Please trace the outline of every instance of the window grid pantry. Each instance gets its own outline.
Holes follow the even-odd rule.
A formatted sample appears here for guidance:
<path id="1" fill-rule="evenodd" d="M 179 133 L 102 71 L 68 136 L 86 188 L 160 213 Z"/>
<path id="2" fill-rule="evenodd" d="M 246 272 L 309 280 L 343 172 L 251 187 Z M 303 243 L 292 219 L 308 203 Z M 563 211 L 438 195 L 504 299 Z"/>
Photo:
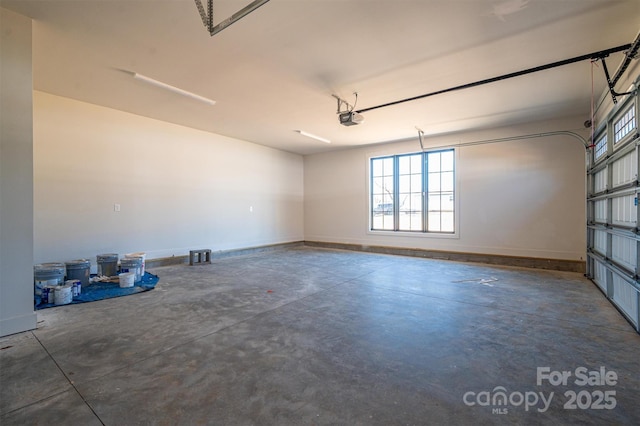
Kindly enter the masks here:
<path id="1" fill-rule="evenodd" d="M 607 151 L 607 135 L 605 134 L 597 141 L 595 145 L 594 156 L 594 160 L 597 160 L 603 156 Z"/>
<path id="2" fill-rule="evenodd" d="M 448 150 L 371 158 L 371 189 L 370 198 L 371 230 L 402 231 L 440 233 L 455 233 L 454 217 L 455 213 L 455 171 L 454 150 Z"/>
<path id="3" fill-rule="evenodd" d="M 636 127 L 635 112 L 635 105 L 631 104 L 627 110 L 614 124 L 614 143 L 618 143 L 620 141 Z"/>

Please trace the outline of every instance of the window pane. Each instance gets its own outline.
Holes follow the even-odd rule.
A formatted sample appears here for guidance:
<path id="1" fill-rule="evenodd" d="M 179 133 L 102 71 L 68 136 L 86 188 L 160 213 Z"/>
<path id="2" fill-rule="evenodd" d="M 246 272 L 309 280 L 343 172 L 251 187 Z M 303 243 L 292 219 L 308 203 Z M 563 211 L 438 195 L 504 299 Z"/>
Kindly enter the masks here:
<path id="1" fill-rule="evenodd" d="M 441 215 L 441 231 L 444 232 L 454 232 L 454 213 L 452 212 L 443 212 Z"/>
<path id="2" fill-rule="evenodd" d="M 443 172 L 441 175 L 441 190 L 444 191 L 453 191 L 454 187 L 454 176 L 453 172 Z"/>
<path id="3" fill-rule="evenodd" d="M 607 150 L 607 134 L 605 133 L 598 141 L 596 144 L 594 154 L 596 160 L 606 154 Z"/>
<path id="4" fill-rule="evenodd" d="M 453 194 L 450 193 L 448 194 L 445 193 L 439 197 L 440 199 L 441 210 L 444 211 L 453 211 L 454 209 L 454 202 Z"/>
<path id="5" fill-rule="evenodd" d="M 393 158 L 386 158 L 384 159 L 383 160 L 383 172 L 385 176 L 391 176 L 393 173 Z"/>
<path id="6" fill-rule="evenodd" d="M 417 155 L 411 156 L 411 169 L 412 173 L 421 173 L 422 171 L 422 164 L 423 158 L 421 154 Z"/>
<path id="7" fill-rule="evenodd" d="M 411 230 L 416 231 L 422 231 L 422 215 L 419 213 L 412 213 L 411 216 Z"/>
<path id="8" fill-rule="evenodd" d="M 428 210 L 431 211 L 441 210 L 441 198 L 440 194 L 430 194 L 428 198 Z"/>
<path id="9" fill-rule="evenodd" d="M 401 212 L 405 212 L 410 210 L 410 199 L 408 194 L 401 194 L 400 196 L 399 209 Z"/>
<path id="10" fill-rule="evenodd" d="M 447 151 L 440 154 L 442 159 L 441 164 L 441 170 L 444 171 L 453 171 L 454 169 L 454 155 L 453 151 Z"/>
<path id="11" fill-rule="evenodd" d="M 440 167 L 440 158 L 441 154 L 439 152 L 437 153 L 429 153 L 428 156 L 427 165 L 429 173 L 430 172 L 438 172 L 441 170 Z"/>
<path id="12" fill-rule="evenodd" d="M 422 192 L 422 178 L 421 174 L 414 174 L 412 175 L 411 176 L 411 191 L 414 192 Z"/>
<path id="13" fill-rule="evenodd" d="M 625 113 L 614 124 L 614 143 L 617 143 L 621 140 L 636 127 L 635 122 L 635 106 L 636 105 L 632 104 Z"/>
<path id="14" fill-rule="evenodd" d="M 383 192 L 390 195 L 393 194 L 393 176 L 389 176 L 391 177 L 385 177 L 384 180 Z"/>
<path id="15" fill-rule="evenodd" d="M 407 174 L 411 173 L 410 164 L 410 157 L 406 156 L 402 156 L 400 157 L 399 158 L 399 173 L 400 175 Z"/>
<path id="16" fill-rule="evenodd" d="M 378 159 L 374 159 L 373 161 L 372 159 L 372 176 L 374 177 L 383 175 L 382 174 L 382 169 L 383 161 Z"/>
<path id="17" fill-rule="evenodd" d="M 399 177 L 399 189 L 400 193 L 407 193 L 411 192 L 412 175 L 403 175 Z"/>
<path id="18" fill-rule="evenodd" d="M 418 211 L 418 212 L 422 210 L 422 195 L 420 194 L 412 194 L 411 199 L 411 210 L 415 212 Z"/>
<path id="19" fill-rule="evenodd" d="M 406 212 L 400 214 L 399 219 L 399 230 L 402 231 L 406 231 L 411 230 L 411 227 L 410 214 Z"/>
<path id="20" fill-rule="evenodd" d="M 382 216 L 383 226 L 382 224 L 382 229 L 387 230 L 393 230 L 394 226 L 393 215 L 384 215 L 386 216 Z"/>
<path id="21" fill-rule="evenodd" d="M 428 231 L 439 231 L 441 230 L 440 223 L 440 213 L 438 212 L 429 212 L 428 215 Z"/>
<path id="22" fill-rule="evenodd" d="M 373 179 L 373 184 L 372 193 L 375 194 L 380 194 L 384 193 L 383 182 L 384 182 L 382 177 L 378 177 Z"/>
<path id="23" fill-rule="evenodd" d="M 428 190 L 429 192 L 433 192 L 440 191 L 441 186 L 440 185 L 440 173 L 429 173 L 428 176 Z"/>

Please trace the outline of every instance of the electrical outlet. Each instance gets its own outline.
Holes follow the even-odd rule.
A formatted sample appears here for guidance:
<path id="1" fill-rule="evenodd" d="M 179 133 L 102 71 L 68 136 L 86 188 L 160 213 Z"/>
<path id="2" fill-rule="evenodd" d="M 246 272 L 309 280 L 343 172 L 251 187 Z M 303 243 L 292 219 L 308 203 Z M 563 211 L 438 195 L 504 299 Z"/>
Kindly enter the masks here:
<path id="1" fill-rule="evenodd" d="M 116 204 L 118 203 L 114 204 L 114 212 L 120 212 L 121 208 L 120 204 Z"/>
<path id="2" fill-rule="evenodd" d="M 249 212 L 253 212 L 253 206 L 250 206 L 249 208 Z"/>

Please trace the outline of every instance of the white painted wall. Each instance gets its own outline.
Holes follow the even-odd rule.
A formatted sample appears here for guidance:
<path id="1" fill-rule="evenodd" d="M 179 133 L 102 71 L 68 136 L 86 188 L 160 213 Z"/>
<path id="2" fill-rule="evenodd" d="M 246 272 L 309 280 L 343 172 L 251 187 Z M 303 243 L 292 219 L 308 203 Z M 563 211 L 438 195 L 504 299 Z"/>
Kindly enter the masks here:
<path id="1" fill-rule="evenodd" d="M 459 214 L 458 235 L 452 238 L 407 233 L 369 232 L 368 165 L 369 157 L 421 151 L 417 140 L 305 156 L 305 240 L 316 241 L 504 255 L 573 260 L 585 260 L 585 147 L 574 138 L 552 137 L 459 148 L 457 161 Z M 427 145 L 434 146 L 558 130 L 581 129 L 584 117 L 547 123 L 536 123 L 486 131 L 428 138 Z"/>
<path id="2" fill-rule="evenodd" d="M 11 334 L 35 328 L 36 318 L 33 307 L 33 160 L 32 107 L 32 54 L 31 50 L 32 26 L 31 20 L 4 9 L 0 8 L 0 212 L 0 336 Z"/>
<path id="3" fill-rule="evenodd" d="M 34 202 L 35 262 L 64 261 L 79 258 L 91 258 L 94 268 L 96 254 L 113 252 L 121 254 L 144 251 L 149 259 L 187 254 L 190 249 L 209 248 L 215 251 L 258 246 L 303 240 L 303 160 L 300 156 L 242 141 L 36 91 L 34 95 Z M 114 204 L 120 204 L 120 212 L 114 212 Z"/>

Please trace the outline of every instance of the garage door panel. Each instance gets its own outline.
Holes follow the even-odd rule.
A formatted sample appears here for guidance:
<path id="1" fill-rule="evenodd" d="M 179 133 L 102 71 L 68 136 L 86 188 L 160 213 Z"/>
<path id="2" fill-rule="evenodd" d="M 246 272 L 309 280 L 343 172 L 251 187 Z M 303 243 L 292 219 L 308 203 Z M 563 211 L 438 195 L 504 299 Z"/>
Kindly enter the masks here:
<path id="1" fill-rule="evenodd" d="M 619 275 L 614 273 L 612 277 L 613 292 L 612 299 L 616 305 L 637 328 L 639 324 L 639 318 L 638 304 L 639 290 L 630 282 Z"/>
<path id="2" fill-rule="evenodd" d="M 636 227 L 637 223 L 637 199 L 635 193 L 630 195 L 620 196 L 611 199 L 612 203 L 612 217 L 611 222 L 612 224 L 624 227 Z"/>
<path id="3" fill-rule="evenodd" d="M 612 235 L 611 241 L 612 245 L 611 256 L 612 260 L 630 272 L 635 273 L 637 262 L 637 240 L 618 235 Z"/>
<path id="4" fill-rule="evenodd" d="M 637 180 L 637 155 L 635 149 L 621 158 L 612 163 L 612 188 L 614 188 L 634 182 Z"/>

